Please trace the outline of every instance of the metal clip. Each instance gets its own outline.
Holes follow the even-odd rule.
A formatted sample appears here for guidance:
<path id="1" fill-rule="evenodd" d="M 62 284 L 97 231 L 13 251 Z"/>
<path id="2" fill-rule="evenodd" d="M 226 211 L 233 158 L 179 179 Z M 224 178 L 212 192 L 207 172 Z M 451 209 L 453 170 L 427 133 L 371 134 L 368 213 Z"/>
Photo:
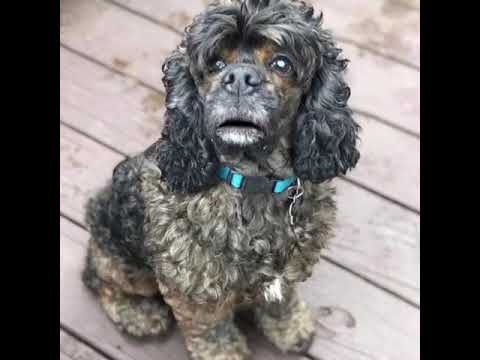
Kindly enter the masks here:
<path id="1" fill-rule="evenodd" d="M 294 208 L 297 202 L 304 194 L 303 188 L 302 186 L 299 178 L 297 178 L 297 182 L 296 186 L 293 186 L 288 189 L 289 193 L 288 198 L 292 200 L 289 207 L 290 225 L 293 226 L 294 224 Z M 293 194 L 290 193 L 290 190 L 294 190 Z"/>

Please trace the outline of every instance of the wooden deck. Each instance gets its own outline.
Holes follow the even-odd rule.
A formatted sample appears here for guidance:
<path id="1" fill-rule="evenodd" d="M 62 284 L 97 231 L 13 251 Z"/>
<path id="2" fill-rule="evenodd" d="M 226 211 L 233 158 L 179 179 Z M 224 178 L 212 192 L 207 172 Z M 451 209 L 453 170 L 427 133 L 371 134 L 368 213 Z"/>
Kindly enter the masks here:
<path id="1" fill-rule="evenodd" d="M 345 178 L 337 179 L 339 210 L 338 233 L 312 278 L 301 287 L 304 296 L 318 312 L 318 335 L 310 353 L 310 358 L 320 360 L 419 360 L 419 338 L 420 284 L 419 273 L 420 215 L 419 184 L 420 161 L 419 76 L 419 0 L 315 0 L 316 8 L 324 11 L 325 25 L 334 31 L 351 63 L 348 76 L 352 89 L 351 104 L 363 128 L 361 149 L 362 157 L 358 167 Z M 165 339 L 137 342 L 118 333 L 103 313 L 94 298 L 83 286 L 80 279 L 88 236 L 83 223 L 83 206 L 87 198 L 110 177 L 114 165 L 126 155 L 139 152 L 158 138 L 163 123 L 164 101 L 161 68 L 164 59 L 180 40 L 182 30 L 205 5 L 206 0 L 61 0 L 60 56 L 61 62 L 61 107 L 60 122 L 61 194 L 60 359 L 127 360 L 188 359 L 178 329 Z M 248 333 L 255 359 L 307 359 L 281 355 L 252 329 Z"/>

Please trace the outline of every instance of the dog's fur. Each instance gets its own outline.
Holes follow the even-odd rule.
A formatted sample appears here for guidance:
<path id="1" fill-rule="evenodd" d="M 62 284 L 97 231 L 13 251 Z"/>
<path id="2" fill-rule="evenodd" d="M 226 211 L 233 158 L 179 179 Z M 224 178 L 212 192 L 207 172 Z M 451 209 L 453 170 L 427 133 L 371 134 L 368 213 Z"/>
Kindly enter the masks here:
<path id="1" fill-rule="evenodd" d="M 249 353 L 245 340 L 233 321 L 234 311 L 242 306 L 252 308 L 259 326 L 268 338 L 283 351 L 303 352 L 308 346 L 314 333 L 314 318 L 295 292 L 295 283 L 308 279 L 327 240 L 331 237 L 335 216 L 334 188 L 327 181 L 354 167 L 359 157 L 356 146 L 359 129 L 347 104 L 350 92 L 343 79 L 347 60 L 341 59 L 330 34 L 321 27 L 321 17 L 314 17 L 312 7 L 299 0 L 216 0 L 194 20 L 181 44 L 165 62 L 166 124 L 160 140 L 139 155 L 121 162 L 114 170 L 112 181 L 87 204 L 87 222 L 92 233 L 83 281 L 97 293 L 108 315 L 120 329 L 137 336 L 165 334 L 174 317 L 184 334 L 191 359 L 245 359 Z M 278 178 L 295 175 L 302 181 L 304 189 L 303 203 L 296 208 L 295 225 L 291 227 L 288 209 L 290 200 L 277 195 L 237 191 L 216 179 L 220 164 L 226 164 L 244 175 L 272 176 Z M 222 122 L 231 117 L 247 119 L 261 130 L 262 137 L 251 143 L 231 144 L 219 135 L 218 130 Z M 259 76 L 262 84 L 239 96 L 240 90 L 226 91 L 225 75 L 235 69 Z M 273 71 L 269 61 L 279 53 L 286 55 L 295 70 L 287 75 Z M 212 60 L 223 59 L 225 67 L 212 72 Z"/>

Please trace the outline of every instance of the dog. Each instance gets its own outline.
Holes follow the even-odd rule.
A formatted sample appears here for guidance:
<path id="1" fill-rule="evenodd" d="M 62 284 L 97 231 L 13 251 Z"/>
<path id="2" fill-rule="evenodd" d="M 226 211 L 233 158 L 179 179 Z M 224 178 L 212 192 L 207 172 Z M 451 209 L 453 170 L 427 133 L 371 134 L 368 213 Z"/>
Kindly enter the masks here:
<path id="1" fill-rule="evenodd" d="M 111 181 L 87 202 L 86 219 L 91 236 L 82 280 L 97 296 L 108 317 L 125 333 L 139 337 L 163 335 L 176 322 L 182 332 L 190 359 L 246 359 L 251 355 L 244 336 L 237 326 L 233 315 L 242 308 L 249 311 L 266 338 L 282 351 L 303 354 L 308 350 L 315 333 L 315 318 L 296 290 L 296 285 L 310 277 L 326 243 L 333 236 L 336 210 L 335 189 L 330 180 L 354 168 L 360 156 L 357 147 L 360 129 L 347 103 L 351 93 L 343 77 L 347 64 L 329 31 L 322 29 L 322 15 L 316 16 L 311 5 L 293 0 L 215 0 L 187 27 L 182 42 L 165 61 L 163 68 L 166 93 L 166 121 L 159 140 L 140 154 L 124 160 L 114 168 Z"/>

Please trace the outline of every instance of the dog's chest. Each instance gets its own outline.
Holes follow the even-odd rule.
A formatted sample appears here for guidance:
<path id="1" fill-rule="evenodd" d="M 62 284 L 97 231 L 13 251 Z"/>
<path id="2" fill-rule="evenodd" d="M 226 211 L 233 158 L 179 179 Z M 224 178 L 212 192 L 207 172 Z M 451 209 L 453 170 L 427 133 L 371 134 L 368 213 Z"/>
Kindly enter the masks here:
<path id="1" fill-rule="evenodd" d="M 301 205 L 294 233 L 289 223 L 288 201 L 273 198 L 271 194 L 246 195 L 221 184 L 201 193 L 190 195 L 171 194 L 162 186 L 158 170 L 144 172 L 142 190 L 145 205 L 145 246 L 149 255 L 150 264 L 164 283 L 199 301 L 217 301 L 233 291 L 237 292 L 258 294 L 271 284 L 275 285 L 272 291 L 279 287 L 272 282 L 279 277 L 289 282 L 302 281 L 308 277 L 314 264 L 318 260 L 319 252 L 329 234 L 330 226 L 334 218 L 334 204 L 329 189 L 313 191 L 307 187 L 305 202 Z"/>
<path id="2" fill-rule="evenodd" d="M 293 234 L 288 222 L 288 206 L 285 200 L 274 200 L 270 194 L 244 196 L 220 186 L 205 193 L 187 197 L 175 197 L 153 196 L 147 207 L 149 240 L 147 245 L 151 252 L 155 268 L 166 280 L 187 293 L 196 293 L 209 297 L 220 297 L 226 292 L 236 289 L 243 291 L 257 287 L 262 283 L 270 282 L 276 276 L 281 273 L 288 259 L 288 249 L 293 240 Z"/>

